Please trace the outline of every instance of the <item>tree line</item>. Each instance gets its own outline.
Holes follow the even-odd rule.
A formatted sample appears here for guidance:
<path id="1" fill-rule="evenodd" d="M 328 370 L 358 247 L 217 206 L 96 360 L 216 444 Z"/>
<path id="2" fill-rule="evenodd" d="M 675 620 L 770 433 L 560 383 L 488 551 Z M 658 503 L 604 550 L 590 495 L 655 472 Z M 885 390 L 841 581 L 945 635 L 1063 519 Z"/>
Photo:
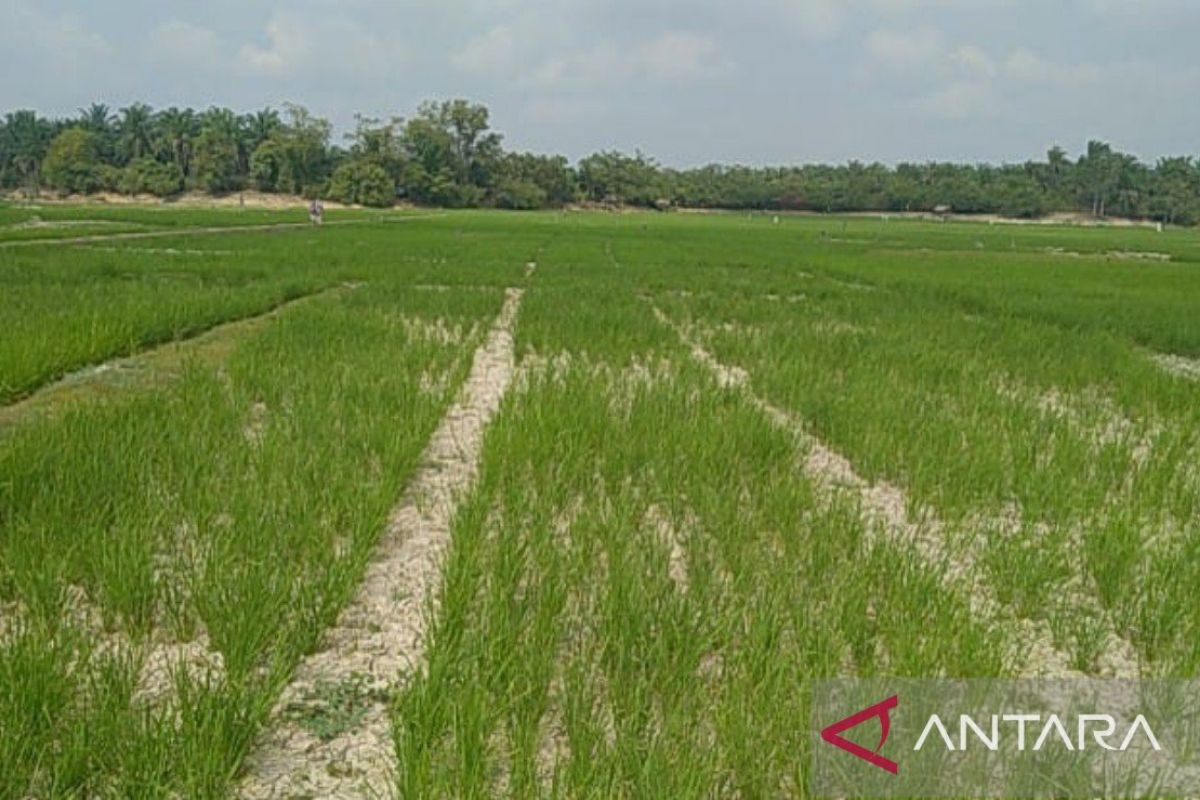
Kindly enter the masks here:
<path id="1" fill-rule="evenodd" d="M 240 115 L 227 108 L 155 110 L 141 102 L 116 110 L 97 102 L 70 118 L 45 118 L 28 109 L 7 113 L 0 123 L 0 188 L 36 193 L 43 189 L 74 194 L 108 191 L 168 197 L 189 190 L 221 194 L 250 189 L 383 207 L 401 200 L 437 206 L 533 209 L 583 202 L 663 208 L 680 207 L 835 212 L 866 211 L 890 212 L 947 210 L 1031 218 L 1065 210 L 1191 225 L 1200 222 L 1200 160 L 1187 156 L 1163 158 L 1151 166 L 1102 142 L 1092 140 L 1076 160 L 1058 146 L 1043 159 L 1004 165 L 936 163 L 813 165 L 784 167 L 708 166 L 691 169 L 671 169 L 640 153 L 598 152 L 572 165 L 565 157 L 505 150 L 501 135 L 490 128 L 488 108 L 462 99 L 425 103 L 409 118 L 376 119 L 360 116 L 343 144 L 334 143 L 332 124 L 295 104 Z"/>

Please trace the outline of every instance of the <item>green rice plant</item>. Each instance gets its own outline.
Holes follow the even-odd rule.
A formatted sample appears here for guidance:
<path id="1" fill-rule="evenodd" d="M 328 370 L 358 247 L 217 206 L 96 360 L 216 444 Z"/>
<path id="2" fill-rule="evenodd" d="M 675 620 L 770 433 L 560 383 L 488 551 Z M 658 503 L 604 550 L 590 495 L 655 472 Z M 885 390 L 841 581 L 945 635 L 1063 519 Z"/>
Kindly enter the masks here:
<path id="1" fill-rule="evenodd" d="M 380 284 L 292 308 L 217 363 L 193 363 L 179 382 L 93 406 L 83 404 L 54 419 L 32 422 L 9 432 L 0 455 L 0 595 L 19 632 L 0 646 L 0 670 L 15 677 L 0 702 L 2 793 L 223 796 L 295 661 L 310 650 L 354 588 L 390 509 L 468 365 L 467 357 L 500 304 L 500 291 L 446 295 Z M 155 660 L 174 652 L 189 654 L 167 678 L 146 672 Z M 423 335 L 423 320 L 455 333 L 452 338 Z M 44 656 L 58 659 L 53 671 L 39 666 Z"/>

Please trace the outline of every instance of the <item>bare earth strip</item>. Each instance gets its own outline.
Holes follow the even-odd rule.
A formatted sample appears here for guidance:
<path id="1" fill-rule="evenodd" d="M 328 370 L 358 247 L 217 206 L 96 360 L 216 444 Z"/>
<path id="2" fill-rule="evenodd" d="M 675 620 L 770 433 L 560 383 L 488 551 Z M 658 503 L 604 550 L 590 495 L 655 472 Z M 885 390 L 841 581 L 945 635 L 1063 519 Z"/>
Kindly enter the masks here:
<path id="1" fill-rule="evenodd" d="M 886 538 L 913 550 L 924 561 L 941 572 L 946 588 L 966 597 L 975 618 L 1016 629 L 1014 649 L 1023 677 L 1061 677 L 1079 675 L 1069 654 L 1056 647 L 1046 623 L 1011 617 L 993 591 L 978 575 L 976 551 L 985 544 L 979 536 L 960 551 L 950 549 L 944 524 L 927 508 L 915 519 L 909 516 L 909 503 L 902 490 L 888 483 L 871 483 L 857 474 L 851 462 L 816 439 L 794 415 L 758 397 L 749 387 L 749 374 L 739 367 L 722 364 L 689 332 L 655 306 L 656 318 L 676 332 L 698 362 L 708 367 L 721 387 L 743 389 L 752 402 L 778 427 L 794 435 L 808 450 L 803 472 L 827 495 L 845 491 L 855 494 L 866 516 Z M 1137 678 L 1141 673 L 1135 650 L 1129 642 L 1109 630 L 1106 650 L 1097 666 L 1103 675 L 1121 678 Z M 1075 598 L 1077 606 L 1101 614 L 1090 596 Z"/>
<path id="2" fill-rule="evenodd" d="M 441 580 L 441 560 L 449 541 L 457 499 L 475 483 L 485 429 L 498 408 L 515 374 L 512 330 L 523 291 L 509 288 L 502 309 L 485 343 L 477 352 L 463 388 L 428 444 L 419 470 L 393 515 L 358 593 L 324 637 L 324 649 L 303 661 L 274 709 L 274 723 L 246 764 L 247 775 L 238 792 L 242 798 L 278 798 L 293 797 L 356 798 L 392 795 L 394 753 L 388 709 L 391 692 L 423 659 L 428 602 L 436 599 Z M 320 739 L 301 723 L 305 710 L 320 705 L 316 699 L 338 686 L 352 688 L 364 711 L 331 736 Z"/>
<path id="3" fill-rule="evenodd" d="M 222 233 L 256 232 L 316 227 L 308 222 L 200 227 L 107 234 L 100 234 L 72 237 L 29 239 L 20 239 L 8 241 L 0 241 L 0 247 L 17 247 L 39 245 L 54 245 L 87 244 L 97 242 L 144 239 L 178 236 L 207 235 Z M 413 220 L 440 218 L 445 214 L 412 214 L 388 219 L 387 222 L 403 222 Z M 324 223 L 324 226 L 337 225 L 356 225 L 373 223 L 381 221 L 372 219 L 360 220 L 337 220 Z"/>
<path id="4" fill-rule="evenodd" d="M 172 374 L 190 357 L 204 361 L 218 359 L 231 348 L 233 343 L 295 305 L 334 293 L 357 288 L 358 284 L 343 284 L 302 295 L 279 303 L 264 311 L 209 327 L 190 336 L 147 348 L 137 353 L 80 368 L 7 405 L 0 405 L 0 429 L 37 414 L 57 410 L 75 401 L 111 390 L 124 390 L 137 386 L 147 385 Z"/>

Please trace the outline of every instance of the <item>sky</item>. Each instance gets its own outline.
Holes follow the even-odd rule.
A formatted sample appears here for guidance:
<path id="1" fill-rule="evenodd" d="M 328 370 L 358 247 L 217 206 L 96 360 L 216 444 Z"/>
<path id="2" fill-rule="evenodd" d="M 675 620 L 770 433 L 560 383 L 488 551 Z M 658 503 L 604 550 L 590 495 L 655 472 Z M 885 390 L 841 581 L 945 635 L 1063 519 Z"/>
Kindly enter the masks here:
<path id="1" fill-rule="evenodd" d="M 1041 156 L 1055 143 L 1079 153 L 1089 138 L 1101 138 L 1150 162 L 1163 155 L 1200 154 L 1200 63 L 1195 50 L 1200 24 L 1200 0 L 389 0 L 0 0 L 0 111 L 29 107 L 50 115 L 71 115 L 94 100 L 120 107 L 141 99 L 156 107 L 226 105 L 243 112 L 291 100 L 333 121 L 340 134 L 352 129 L 356 111 L 372 117 L 408 116 L 422 100 L 464 97 L 486 104 L 508 147 L 580 157 L 599 150 L 641 151 L 673 167 L 717 162 L 761 165 L 848 161 L 1018 161 Z"/>

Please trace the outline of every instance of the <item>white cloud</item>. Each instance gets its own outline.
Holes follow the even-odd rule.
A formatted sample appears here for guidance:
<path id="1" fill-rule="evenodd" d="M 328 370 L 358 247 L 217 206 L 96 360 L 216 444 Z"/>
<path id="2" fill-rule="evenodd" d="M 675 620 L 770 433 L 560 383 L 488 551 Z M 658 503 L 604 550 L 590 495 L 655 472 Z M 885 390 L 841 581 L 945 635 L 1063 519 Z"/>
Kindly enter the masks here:
<path id="1" fill-rule="evenodd" d="M 162 64 L 185 64 L 190 66 L 223 67 L 226 62 L 219 39 L 211 29 L 183 21 L 174 20 L 158 26 L 151 31 L 147 40 L 147 53 L 154 62 Z"/>
<path id="2" fill-rule="evenodd" d="M 865 48 L 873 68 L 884 71 L 924 69 L 937 64 L 945 55 L 945 46 L 940 32 L 929 27 L 910 31 L 876 30 L 869 34 L 865 42 Z"/>
<path id="3" fill-rule="evenodd" d="M 575 97 L 552 97 L 542 96 L 530 99 L 524 106 L 525 116 L 531 121 L 539 125 L 552 126 L 569 125 L 596 118 L 606 111 L 607 106 L 603 102 Z"/>
<path id="4" fill-rule="evenodd" d="M 974 80 L 957 80 L 921 98 L 916 105 L 918 109 L 935 116 L 958 121 L 969 119 L 995 116 L 998 112 L 998 105 L 991 85 L 988 81 Z"/>
<path id="5" fill-rule="evenodd" d="M 972 45 L 964 45 L 950 52 L 947 56 L 948 61 L 951 67 L 955 72 L 972 76 L 976 78 L 994 78 L 997 73 L 997 68 L 991 56 L 980 47 Z"/>
<path id="6" fill-rule="evenodd" d="M 265 27 L 266 46 L 251 43 L 243 44 L 238 53 L 237 62 L 246 71 L 276 78 L 296 75 L 311 76 L 347 77 L 370 75 L 376 77 L 384 73 L 388 66 L 402 60 L 403 51 L 394 44 L 381 39 L 373 32 L 343 16 L 327 16 L 275 13 Z"/>
<path id="7" fill-rule="evenodd" d="M 1012 52 L 1004 62 L 1004 74 L 1017 80 L 1065 89 L 1077 89 L 1100 81 L 1103 77 L 1101 68 L 1092 64 L 1062 64 L 1049 61 L 1023 48 L 1018 48 Z"/>
<path id="8" fill-rule="evenodd" d="M 648 41 L 622 48 L 610 42 L 577 52 L 550 57 L 525 74 L 525 82 L 534 88 L 559 90 L 592 87 L 634 80 L 653 80 L 669 82 L 681 82 L 706 78 L 722 74 L 732 68 L 732 62 L 722 56 L 719 45 L 713 37 L 686 31 L 671 31 Z"/>
<path id="9" fill-rule="evenodd" d="M 783 18 L 792 26 L 792 30 L 804 37 L 812 39 L 826 39 L 832 37 L 841 31 L 846 19 L 846 2 L 842 0 L 780 0 L 779 5 Z"/>
<path id="10" fill-rule="evenodd" d="M 1097 65 L 1059 63 L 1040 56 L 1029 49 L 1020 47 L 998 57 L 978 44 L 949 45 L 940 31 L 926 27 L 907 31 L 877 30 L 870 33 L 862 43 L 866 58 L 858 73 L 859 80 L 887 88 L 894 93 L 913 92 L 913 106 L 923 113 L 951 119 L 994 116 L 1017 94 L 1045 91 L 1067 91 L 1075 93 L 1103 79 L 1104 71 Z"/>
<path id="11" fill-rule="evenodd" d="M 54 13 L 22 0 L 11 0 L 4 13 L 6 23 L 0 27 L 0 48 L 14 53 L 39 54 L 38 69 L 67 74 L 84 72 L 92 65 L 112 56 L 114 50 L 104 37 L 90 28 L 81 17 L 66 13 Z"/>
<path id="12" fill-rule="evenodd" d="M 512 28 L 507 25 L 500 25 L 473 39 L 451 56 L 451 63 L 455 68 L 467 73 L 485 76 L 498 74 L 509 75 L 516 69 L 520 59 L 517 43 L 517 38 Z"/>
<path id="13" fill-rule="evenodd" d="M 700 77 L 724 70 L 729 65 L 721 60 L 719 45 L 711 36 L 688 32 L 669 32 L 642 46 L 635 54 L 636 65 L 647 75 L 672 80 L 686 80 Z"/>

